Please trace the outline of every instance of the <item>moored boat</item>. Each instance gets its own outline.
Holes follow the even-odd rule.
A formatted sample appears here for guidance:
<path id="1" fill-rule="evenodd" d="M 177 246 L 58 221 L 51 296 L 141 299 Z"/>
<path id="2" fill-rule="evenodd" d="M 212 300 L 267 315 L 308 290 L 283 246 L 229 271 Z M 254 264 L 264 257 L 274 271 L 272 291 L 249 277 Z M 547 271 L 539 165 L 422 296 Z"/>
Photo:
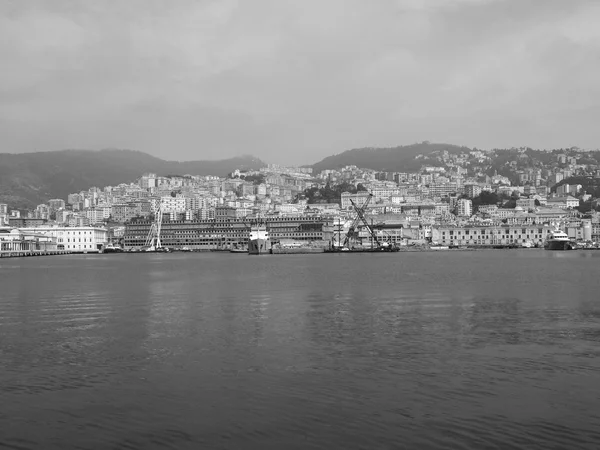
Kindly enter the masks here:
<path id="1" fill-rule="evenodd" d="M 547 250 L 573 250 L 575 247 L 573 241 L 572 243 L 567 234 L 562 231 L 557 229 L 549 234 L 544 247 Z"/>
<path id="2" fill-rule="evenodd" d="M 102 251 L 104 253 L 122 253 L 123 251 L 122 247 L 118 246 L 119 245 L 107 244 Z"/>
<path id="3" fill-rule="evenodd" d="M 266 225 L 262 224 L 258 224 L 252 226 L 250 230 L 250 234 L 248 244 L 248 254 L 256 255 L 265 254 L 270 254 L 272 246 L 268 230 L 266 229 Z"/>
<path id="4" fill-rule="evenodd" d="M 244 245 L 236 243 L 235 242 L 229 250 L 230 253 L 248 253 L 248 247 Z"/>

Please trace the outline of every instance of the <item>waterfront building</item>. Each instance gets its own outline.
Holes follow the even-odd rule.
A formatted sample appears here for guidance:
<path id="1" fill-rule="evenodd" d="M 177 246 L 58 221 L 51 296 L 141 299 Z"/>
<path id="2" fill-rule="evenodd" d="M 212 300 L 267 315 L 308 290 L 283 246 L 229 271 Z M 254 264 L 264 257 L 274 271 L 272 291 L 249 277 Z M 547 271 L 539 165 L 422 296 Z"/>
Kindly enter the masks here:
<path id="1" fill-rule="evenodd" d="M 373 226 L 373 230 L 380 243 L 386 243 L 399 245 L 402 244 L 404 237 L 404 229 L 401 225 L 387 224 L 378 224 Z M 370 246 L 375 247 L 376 245 L 370 232 L 363 224 L 358 227 L 358 237 L 363 246 Z"/>
<path id="2" fill-rule="evenodd" d="M 229 246 L 233 244 L 246 244 L 249 238 L 251 224 L 253 219 L 237 219 L 227 207 L 217 208 L 218 214 L 215 220 L 173 221 L 163 221 L 161 228 L 161 241 L 164 246 L 177 248 L 185 246 L 195 250 L 206 250 Z M 330 220 L 317 216 L 284 217 L 273 215 L 258 220 L 265 223 L 270 234 L 271 240 L 290 239 L 301 241 L 330 241 L 331 233 L 327 227 Z M 152 221 L 134 221 L 126 225 L 124 239 L 125 248 L 140 248 L 144 245 L 152 224 Z"/>
<path id="3" fill-rule="evenodd" d="M 580 240 L 585 241 L 591 241 L 593 233 L 592 221 L 588 219 L 584 219 L 567 223 L 565 230 L 568 236 L 572 239 Z"/>
<path id="4" fill-rule="evenodd" d="M 592 220 L 591 225 L 591 240 L 596 242 L 600 242 L 600 222 L 599 222 L 597 217 Z"/>
<path id="5" fill-rule="evenodd" d="M 57 251 L 57 246 L 56 239 L 41 233 L 37 233 L 29 229 L 21 230 L 17 228 L 10 228 L 4 227 L 0 229 L 0 252 L 21 252 L 44 251 Z"/>
<path id="6" fill-rule="evenodd" d="M 435 227 L 432 231 L 432 241 L 444 245 L 450 245 L 474 247 L 499 246 L 519 245 L 528 242 L 542 247 L 548 235 L 554 228 L 548 225 L 534 225 L 512 226 L 508 225 L 490 226 L 475 226 L 471 225 L 461 226 L 441 226 Z"/>
<path id="7" fill-rule="evenodd" d="M 42 227 L 27 228 L 21 231 L 37 233 L 51 237 L 56 240 L 57 250 L 68 250 L 78 253 L 99 253 L 108 241 L 108 232 L 106 228 L 85 226 L 73 227 L 58 227 L 44 226 Z"/>

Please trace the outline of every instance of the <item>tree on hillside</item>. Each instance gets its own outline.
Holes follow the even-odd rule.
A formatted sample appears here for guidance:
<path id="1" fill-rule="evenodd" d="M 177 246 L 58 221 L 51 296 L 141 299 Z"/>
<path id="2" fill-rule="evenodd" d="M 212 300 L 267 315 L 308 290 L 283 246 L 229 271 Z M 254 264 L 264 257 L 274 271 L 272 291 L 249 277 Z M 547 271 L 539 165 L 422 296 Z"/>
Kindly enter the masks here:
<path id="1" fill-rule="evenodd" d="M 498 194 L 488 191 L 482 191 L 477 197 L 473 198 L 473 205 L 497 205 L 501 200 Z"/>
<path id="2" fill-rule="evenodd" d="M 577 208 L 580 213 L 586 213 L 592 210 L 593 209 L 591 200 L 586 201 L 580 200 L 580 203 L 578 207 Z"/>
<path id="3" fill-rule="evenodd" d="M 259 185 L 265 183 L 265 175 L 261 174 L 257 175 L 253 175 L 241 176 L 240 178 L 246 181 L 246 182 L 250 182 L 254 184 L 255 185 Z"/>
<path id="4" fill-rule="evenodd" d="M 346 182 L 333 186 L 328 182 L 324 188 L 317 188 L 315 187 L 307 189 L 295 199 L 296 203 L 299 198 L 306 198 L 309 204 L 320 203 L 341 203 L 341 195 L 343 192 L 356 193 L 359 191 L 366 191 L 366 188 L 360 184 L 356 187 L 352 184 Z"/>

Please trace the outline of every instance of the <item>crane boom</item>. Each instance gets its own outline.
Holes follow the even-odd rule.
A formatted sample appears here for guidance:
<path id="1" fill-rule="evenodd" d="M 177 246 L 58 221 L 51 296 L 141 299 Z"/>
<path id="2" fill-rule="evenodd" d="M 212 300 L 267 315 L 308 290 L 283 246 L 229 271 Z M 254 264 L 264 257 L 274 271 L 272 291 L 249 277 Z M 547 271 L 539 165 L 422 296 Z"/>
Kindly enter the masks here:
<path id="1" fill-rule="evenodd" d="M 373 196 L 370 192 L 369 195 L 362 206 L 359 209 L 351 198 L 350 201 L 354 208 L 357 213 L 353 220 L 344 240 L 343 247 L 347 247 L 350 240 L 354 234 L 356 227 L 361 219 L 361 213 L 364 218 L 364 214 L 362 214 L 370 202 Z"/>
<path id="2" fill-rule="evenodd" d="M 363 223 L 369 232 L 372 238 L 375 242 L 377 246 L 377 247 L 381 247 L 381 244 L 377 235 L 369 224 L 364 215 L 364 207 L 362 208 L 358 208 L 351 199 L 350 200 L 356 211 L 357 215 Z"/>

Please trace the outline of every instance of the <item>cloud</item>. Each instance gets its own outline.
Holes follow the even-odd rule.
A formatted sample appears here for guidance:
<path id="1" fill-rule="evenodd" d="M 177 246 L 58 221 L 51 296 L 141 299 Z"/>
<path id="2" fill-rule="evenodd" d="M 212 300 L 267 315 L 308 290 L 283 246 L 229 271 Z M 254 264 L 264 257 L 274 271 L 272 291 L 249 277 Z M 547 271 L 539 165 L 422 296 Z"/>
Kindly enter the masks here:
<path id="1" fill-rule="evenodd" d="M 0 73 L 0 133 L 4 151 L 15 152 L 64 148 L 128 147 L 168 158 L 216 158 L 250 152 L 272 162 L 307 163 L 344 149 L 366 145 L 399 145 L 427 139 L 483 147 L 497 147 L 526 144 L 536 147 L 598 147 L 598 130 L 588 115 L 597 110 L 600 93 L 597 85 L 600 8 L 595 1 L 548 0 L 543 3 L 531 0 L 384 0 L 372 3 L 359 0 L 296 1 L 182 0 L 78 1 L 57 0 L 52 2 L 7 2 L 0 4 L 0 55 L 5 67 Z"/>

